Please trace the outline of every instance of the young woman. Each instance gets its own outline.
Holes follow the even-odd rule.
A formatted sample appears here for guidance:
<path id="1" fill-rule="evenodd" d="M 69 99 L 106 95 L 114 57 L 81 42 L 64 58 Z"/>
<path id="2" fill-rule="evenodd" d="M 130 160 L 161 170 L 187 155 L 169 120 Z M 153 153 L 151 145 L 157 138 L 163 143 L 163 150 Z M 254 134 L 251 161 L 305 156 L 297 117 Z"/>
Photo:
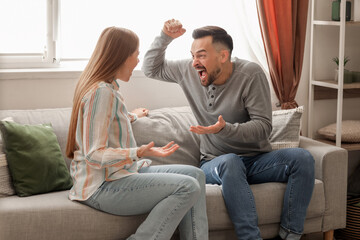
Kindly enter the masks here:
<path id="1" fill-rule="evenodd" d="M 74 100 L 67 145 L 67 155 L 72 161 L 70 169 L 74 184 L 70 191 L 69 198 L 83 203 L 98 210 L 122 216 L 149 213 L 148 217 L 129 238 L 146 240 L 157 239 L 169 240 L 178 225 L 181 239 L 208 239 L 208 229 L 206 211 L 205 188 L 205 178 L 203 172 L 196 167 L 181 165 L 150 166 L 151 160 L 139 158 L 150 156 L 169 156 L 180 147 L 172 141 L 163 147 L 154 147 L 154 142 L 137 147 L 132 131 L 131 124 L 136 119 L 147 115 L 148 110 L 141 108 L 129 113 L 119 90 L 119 81 L 128 82 L 133 70 L 138 63 L 139 47 L 139 40 L 136 34 L 126 28 L 110 27 L 103 30 L 88 64 L 83 72 L 75 89 Z"/>

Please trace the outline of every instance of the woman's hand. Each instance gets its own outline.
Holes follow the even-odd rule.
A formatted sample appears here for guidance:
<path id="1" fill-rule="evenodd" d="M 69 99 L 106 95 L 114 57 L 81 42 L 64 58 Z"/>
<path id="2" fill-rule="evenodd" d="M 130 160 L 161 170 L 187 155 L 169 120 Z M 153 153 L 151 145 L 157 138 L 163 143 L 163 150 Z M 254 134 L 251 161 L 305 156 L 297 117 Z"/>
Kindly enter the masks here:
<path id="1" fill-rule="evenodd" d="M 148 109 L 144 108 L 138 108 L 133 110 L 130 112 L 136 114 L 138 118 L 144 117 L 148 115 L 149 111 Z"/>
<path id="2" fill-rule="evenodd" d="M 171 141 L 166 145 L 162 147 L 154 147 L 154 142 L 150 142 L 149 144 L 140 146 L 137 151 L 137 155 L 139 158 L 142 157 L 154 156 L 159 157 L 164 157 L 168 156 L 172 154 L 178 149 L 179 149 L 179 145 L 178 144 L 174 144 L 174 141 Z"/>

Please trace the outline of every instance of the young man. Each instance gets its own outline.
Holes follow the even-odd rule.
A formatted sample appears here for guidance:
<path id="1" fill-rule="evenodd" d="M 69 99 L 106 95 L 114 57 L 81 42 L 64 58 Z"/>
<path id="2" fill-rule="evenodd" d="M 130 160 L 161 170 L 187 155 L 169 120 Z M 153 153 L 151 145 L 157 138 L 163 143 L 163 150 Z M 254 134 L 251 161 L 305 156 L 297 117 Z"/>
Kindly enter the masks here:
<path id="1" fill-rule="evenodd" d="M 314 184 L 314 161 L 310 153 L 303 149 L 297 148 L 272 151 L 268 138 L 272 129 L 272 112 L 269 85 L 263 71 L 257 64 L 236 58 L 231 59 L 233 44 L 232 39 L 223 28 L 211 26 L 205 27 L 194 30 L 193 35 L 194 40 L 191 48 L 192 60 L 170 61 L 165 60 L 165 50 L 172 40 L 184 34 L 185 30 L 179 21 L 173 19 L 165 22 L 161 35 L 157 37 L 146 54 L 143 65 L 143 70 L 146 76 L 165 81 L 178 83 L 183 90 L 200 126 L 190 126 L 190 131 L 199 134 L 201 139 L 200 148 L 202 155 L 200 166 L 205 173 L 207 183 L 222 185 L 223 195 L 229 215 L 234 225 L 238 239 L 261 239 L 260 232 L 257 223 L 257 214 L 253 196 L 249 184 L 269 182 L 287 182 L 287 188 L 285 194 L 279 235 L 283 239 L 300 239 L 302 232 L 307 208 L 311 198 Z"/>

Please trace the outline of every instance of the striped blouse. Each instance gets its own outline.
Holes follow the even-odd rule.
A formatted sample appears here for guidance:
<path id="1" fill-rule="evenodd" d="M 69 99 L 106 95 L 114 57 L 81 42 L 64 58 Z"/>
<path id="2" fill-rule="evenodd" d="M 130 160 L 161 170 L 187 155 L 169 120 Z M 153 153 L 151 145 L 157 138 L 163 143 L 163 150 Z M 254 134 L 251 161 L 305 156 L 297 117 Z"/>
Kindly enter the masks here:
<path id="1" fill-rule="evenodd" d="M 101 82 L 95 89 L 88 92 L 82 100 L 79 112 L 76 133 L 76 150 L 74 153 L 74 158 L 71 163 L 70 170 L 73 181 L 73 186 L 70 191 L 69 198 L 72 200 L 78 200 L 83 201 L 88 199 L 99 187 L 105 181 L 113 181 L 129 175 L 137 173 L 138 169 L 145 165 L 150 165 L 150 160 L 139 160 L 137 156 L 137 147 L 132 130 L 131 122 L 136 120 L 137 116 L 127 111 L 123 98 L 119 91 L 119 86 L 117 80 L 110 83 Z"/>

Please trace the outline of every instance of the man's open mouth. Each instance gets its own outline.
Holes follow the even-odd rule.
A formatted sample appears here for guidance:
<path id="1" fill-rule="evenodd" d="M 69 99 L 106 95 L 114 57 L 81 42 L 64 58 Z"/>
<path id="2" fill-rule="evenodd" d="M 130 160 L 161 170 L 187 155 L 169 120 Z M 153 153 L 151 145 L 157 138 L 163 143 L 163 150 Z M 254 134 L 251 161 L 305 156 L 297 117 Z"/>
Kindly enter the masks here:
<path id="1" fill-rule="evenodd" d="M 197 71 L 201 80 L 204 80 L 206 78 L 207 74 L 206 70 L 203 68 L 201 69 L 197 69 Z"/>

